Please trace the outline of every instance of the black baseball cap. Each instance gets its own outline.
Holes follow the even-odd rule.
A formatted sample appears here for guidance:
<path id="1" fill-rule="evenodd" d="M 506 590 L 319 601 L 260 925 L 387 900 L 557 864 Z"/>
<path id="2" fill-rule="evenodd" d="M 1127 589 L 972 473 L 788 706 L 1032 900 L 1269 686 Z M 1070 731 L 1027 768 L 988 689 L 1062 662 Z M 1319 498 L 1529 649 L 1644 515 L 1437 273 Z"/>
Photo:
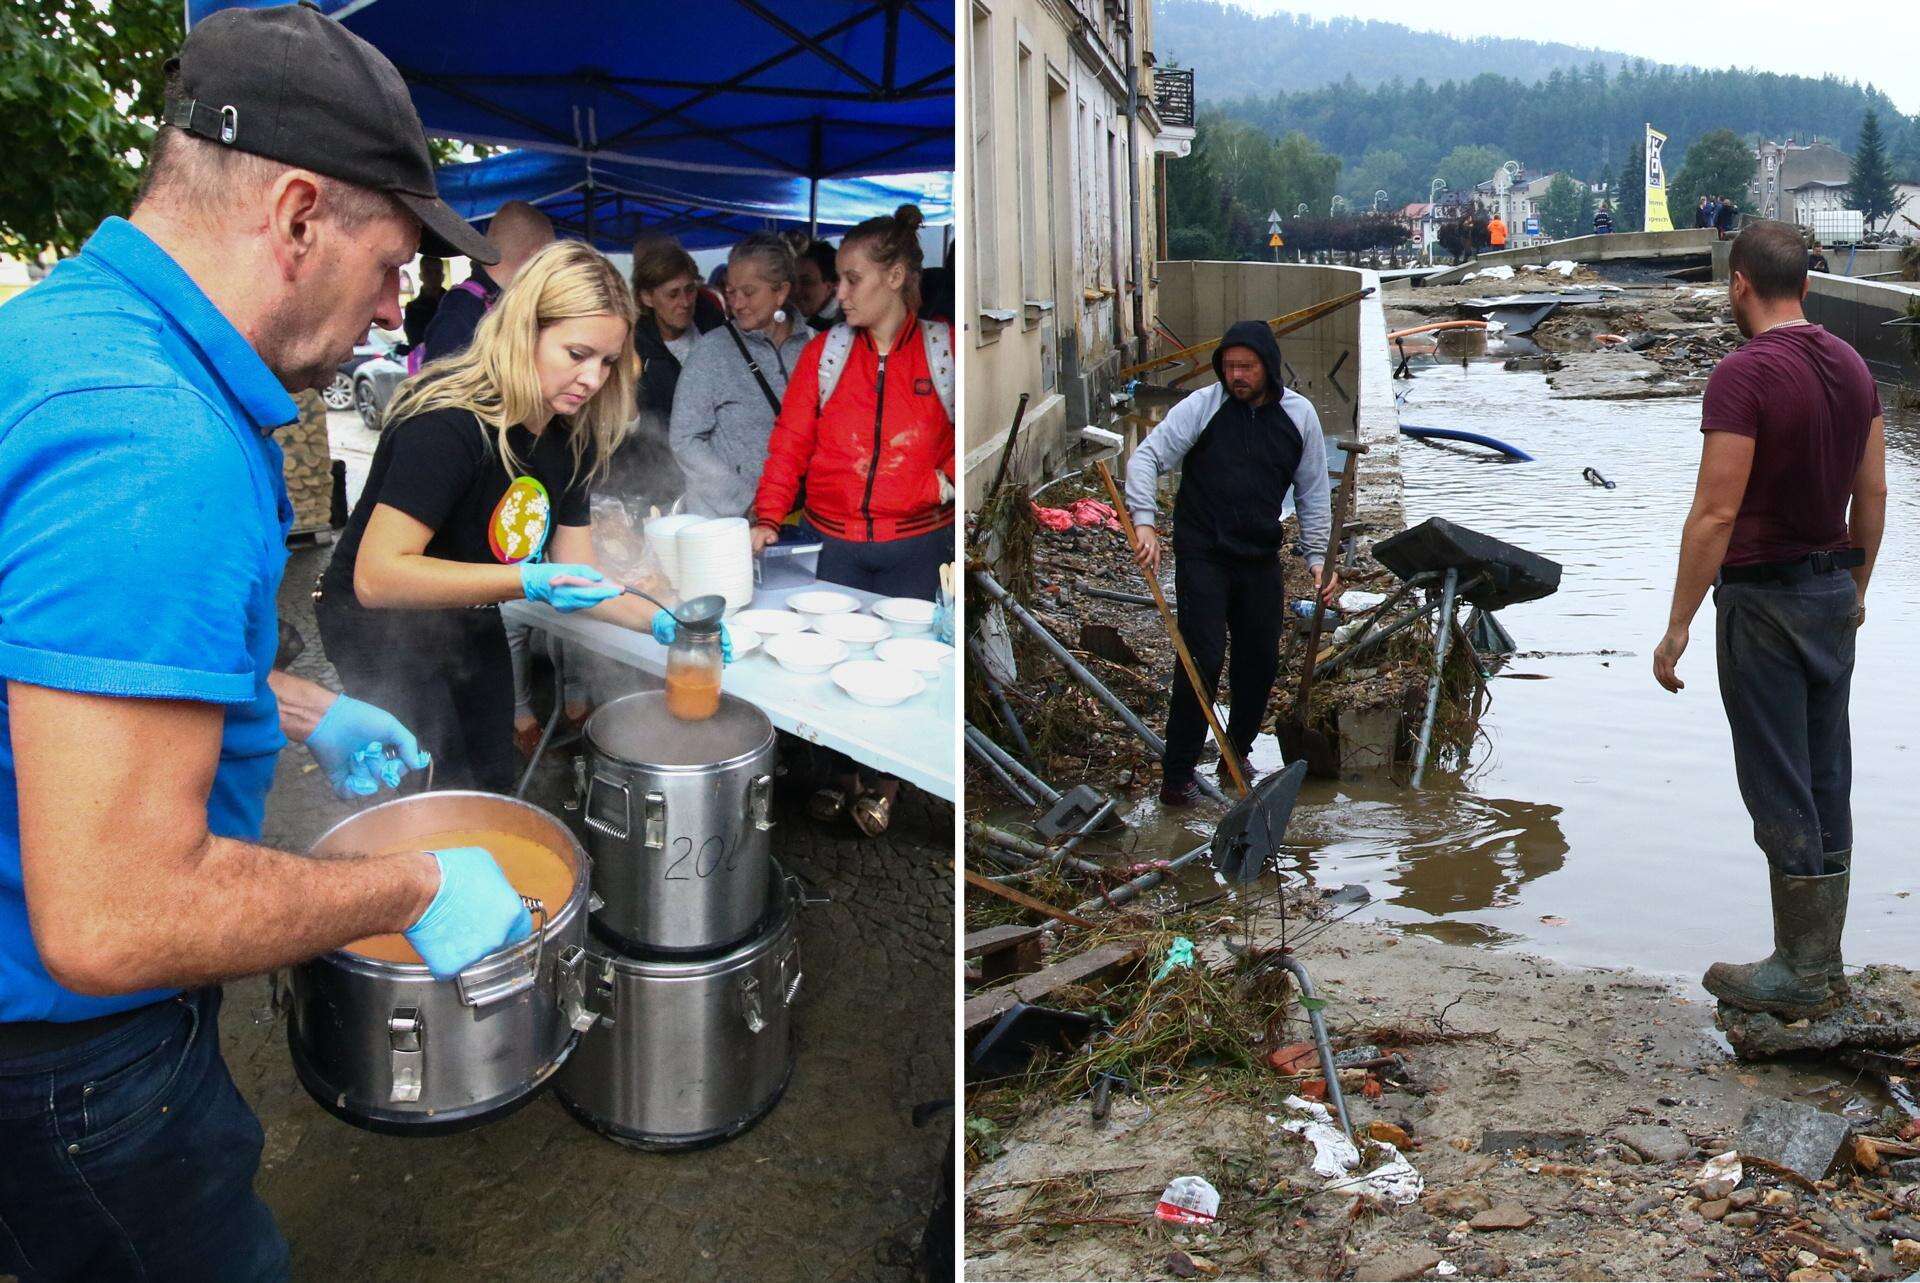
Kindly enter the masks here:
<path id="1" fill-rule="evenodd" d="M 209 140 L 370 189 L 386 192 L 420 219 L 424 229 L 420 253 L 435 257 L 463 255 L 485 265 L 499 262 L 500 251 L 439 198 L 424 130 L 399 72 L 381 52 L 309 3 L 266 8 L 226 8 L 194 25 L 178 55 L 167 63 L 169 86 L 163 121 Z"/>

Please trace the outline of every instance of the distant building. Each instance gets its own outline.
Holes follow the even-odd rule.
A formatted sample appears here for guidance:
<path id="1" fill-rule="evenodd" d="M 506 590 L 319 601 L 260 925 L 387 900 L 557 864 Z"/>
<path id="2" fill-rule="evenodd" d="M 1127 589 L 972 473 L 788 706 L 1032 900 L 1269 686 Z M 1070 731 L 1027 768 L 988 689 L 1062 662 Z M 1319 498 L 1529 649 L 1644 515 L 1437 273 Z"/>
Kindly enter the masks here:
<path id="1" fill-rule="evenodd" d="M 1756 150 L 1756 170 L 1745 197 L 1740 203 L 1745 209 L 1762 218 L 1804 222 L 1798 212 L 1796 191 L 1812 184 L 1823 184 L 1827 190 L 1847 185 L 1852 161 L 1846 154 L 1826 143 L 1811 144 L 1764 142 Z M 1809 198 L 1817 202 L 1828 199 L 1816 191 Z M 1821 204 L 1820 208 L 1838 208 Z"/>
<path id="2" fill-rule="evenodd" d="M 1543 228 L 1533 236 L 1526 233 L 1526 219 L 1538 217 L 1540 205 L 1557 172 L 1535 173 L 1523 169 L 1516 175 L 1502 168 L 1490 179 L 1476 186 L 1474 193 L 1480 204 L 1492 215 L 1498 215 L 1508 227 L 1508 246 L 1516 247 L 1552 240 Z M 1585 190 L 1588 184 L 1571 178 L 1577 190 Z"/>
<path id="3" fill-rule="evenodd" d="M 1155 313 L 1154 274 L 1166 238 L 1160 183 L 1167 157 L 1187 156 L 1194 138 L 1192 71 L 1155 67 L 1151 3 L 1116 5 L 1105 0 L 971 0 L 965 50 L 970 73 L 968 246 L 959 318 L 966 355 L 967 405 L 963 452 L 968 478 L 990 476 L 1022 393 L 1029 395 L 1014 474 L 1035 479 L 1076 448 L 1082 428 L 1105 421 L 1118 370 L 1144 350 Z M 1129 116 L 1129 78 L 1137 91 L 1137 112 Z M 974 505 L 984 496 L 971 486 L 966 499 Z"/>

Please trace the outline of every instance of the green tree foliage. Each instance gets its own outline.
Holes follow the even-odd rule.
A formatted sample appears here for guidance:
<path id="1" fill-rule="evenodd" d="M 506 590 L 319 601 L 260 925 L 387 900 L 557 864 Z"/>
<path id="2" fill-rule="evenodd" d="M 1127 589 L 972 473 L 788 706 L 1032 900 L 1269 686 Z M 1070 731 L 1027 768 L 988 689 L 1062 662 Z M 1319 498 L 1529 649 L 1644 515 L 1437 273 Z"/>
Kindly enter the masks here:
<path id="1" fill-rule="evenodd" d="M 1154 7 L 1155 37 L 1163 54 L 1208 71 L 1195 87 L 1211 101 L 1269 92 L 1276 83 L 1301 88 L 1353 79 L 1367 88 L 1402 77 L 1413 67 L 1430 79 L 1468 78 L 1493 65 L 1530 82 L 1559 69 L 1583 68 L 1597 60 L 1610 71 L 1628 60 L 1624 54 L 1497 37 L 1460 40 L 1387 22 L 1337 18 L 1325 21 L 1299 14 L 1256 15 L 1240 5 L 1206 0 L 1159 0 Z"/>
<path id="2" fill-rule="evenodd" d="M 1437 162 L 1427 179 L 1437 176 L 1446 180 L 1449 189 L 1458 192 L 1468 192 L 1479 183 L 1490 180 L 1508 157 L 1495 147 L 1482 145 L 1462 145 L 1455 147 Z"/>
<path id="3" fill-rule="evenodd" d="M 1368 87 L 1354 81 L 1260 98 L 1244 97 L 1221 105 L 1222 111 L 1275 137 L 1297 129 L 1353 167 L 1376 147 L 1398 151 L 1407 162 L 1414 190 L 1389 191 L 1395 202 L 1425 199 L 1426 184 L 1448 154 L 1463 146 L 1483 146 L 1536 172 L 1563 171 L 1585 180 L 1613 171 L 1622 159 L 1618 141 L 1639 139 L 1648 120 L 1667 133 L 1670 169 L 1704 133 L 1727 128 L 1750 141 L 1758 137 L 1841 140 L 1850 147 L 1864 111 L 1876 110 L 1889 137 L 1910 125 L 1883 93 L 1835 78 L 1816 79 L 1743 70 L 1680 70 L 1634 62 L 1610 73 L 1602 66 L 1552 72 L 1537 84 L 1491 73 L 1436 83 L 1423 79 Z M 1196 88 L 1206 84 L 1210 67 L 1203 61 L 1196 66 Z M 1492 170 L 1485 168 L 1471 179 L 1484 182 Z"/>
<path id="4" fill-rule="evenodd" d="M 1889 217 L 1900 202 L 1894 188 L 1890 163 L 1876 113 L 1869 111 L 1863 117 L 1849 174 L 1848 198 L 1850 207 L 1861 211 L 1868 226 L 1872 226 Z"/>
<path id="5" fill-rule="evenodd" d="M 1670 180 L 1668 200 L 1669 212 L 1676 227 L 1692 226 L 1692 214 L 1701 196 L 1726 196 L 1745 208 L 1748 202 L 1748 187 L 1757 166 L 1757 159 L 1750 147 L 1729 129 L 1719 129 L 1703 135 L 1687 149 L 1684 162 L 1678 173 Z"/>
<path id="6" fill-rule="evenodd" d="M 1920 115 L 1905 123 L 1903 128 L 1897 126 L 1889 132 L 1895 137 L 1890 160 L 1893 173 L 1898 182 L 1920 182 Z"/>
<path id="7" fill-rule="evenodd" d="M 0 251 L 28 259 L 46 249 L 73 252 L 105 216 L 127 212 L 137 184 L 138 167 L 162 104 L 163 64 L 181 42 L 181 9 L 176 1 L 118 0 L 109 8 L 83 0 L 7 0 L 0 4 L 0 118 L 5 120 L 4 164 L 0 164 Z"/>
<path id="8" fill-rule="evenodd" d="M 1409 202 L 1400 198 L 1418 185 L 1405 156 L 1399 151 L 1386 148 L 1375 148 L 1368 151 L 1342 182 L 1342 189 L 1356 209 L 1371 209 L 1377 191 L 1385 190 L 1388 194 L 1388 208 L 1396 208 Z"/>
<path id="9" fill-rule="evenodd" d="M 1616 182 L 1613 214 L 1616 232 L 1641 232 L 1645 226 L 1645 161 L 1644 134 L 1638 134 Z"/>
<path id="10" fill-rule="evenodd" d="M 1337 187 L 1341 163 L 1298 133 L 1275 139 L 1213 112 L 1202 112 L 1197 122 L 1195 142 L 1188 157 L 1170 162 L 1166 170 L 1170 253 L 1173 257 L 1260 259 L 1269 258 L 1267 213 L 1276 210 L 1283 214 L 1288 250 L 1295 249 L 1296 210 L 1306 204 L 1310 218 L 1325 219 Z"/>
<path id="11" fill-rule="evenodd" d="M 1563 173 L 1554 175 L 1539 203 L 1538 210 L 1543 232 L 1553 239 L 1562 239 L 1590 231 L 1591 212 L 1587 209 L 1583 226 L 1584 188 Z"/>

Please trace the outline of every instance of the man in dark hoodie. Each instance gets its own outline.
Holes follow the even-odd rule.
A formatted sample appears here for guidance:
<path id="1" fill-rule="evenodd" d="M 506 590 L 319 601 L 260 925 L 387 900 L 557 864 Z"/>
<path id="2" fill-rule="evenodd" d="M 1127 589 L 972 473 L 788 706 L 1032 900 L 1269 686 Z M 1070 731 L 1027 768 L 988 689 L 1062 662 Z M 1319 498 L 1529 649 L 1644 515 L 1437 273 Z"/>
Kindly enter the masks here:
<path id="1" fill-rule="evenodd" d="M 1218 384 L 1182 399 L 1136 450 L 1127 469 L 1126 502 L 1140 538 L 1140 562 L 1150 575 L 1159 572 L 1156 490 L 1160 477 L 1178 465 L 1182 471 L 1174 507 L 1178 624 L 1207 690 L 1196 696 L 1182 670 L 1176 667 L 1167 732 L 1161 799 L 1167 806 L 1188 806 L 1198 795 L 1194 774 L 1207 729 L 1199 698 L 1211 699 L 1232 637 L 1228 734 L 1243 759 L 1260 727 L 1275 677 L 1287 604 L 1280 557 L 1285 543 L 1282 521 L 1291 494 L 1311 568 L 1324 598 L 1331 601 L 1338 591 L 1338 577 L 1323 562 L 1331 524 L 1327 458 L 1318 417 L 1310 401 L 1282 385 L 1280 348 L 1266 323 L 1242 320 L 1228 330 L 1212 358 Z"/>

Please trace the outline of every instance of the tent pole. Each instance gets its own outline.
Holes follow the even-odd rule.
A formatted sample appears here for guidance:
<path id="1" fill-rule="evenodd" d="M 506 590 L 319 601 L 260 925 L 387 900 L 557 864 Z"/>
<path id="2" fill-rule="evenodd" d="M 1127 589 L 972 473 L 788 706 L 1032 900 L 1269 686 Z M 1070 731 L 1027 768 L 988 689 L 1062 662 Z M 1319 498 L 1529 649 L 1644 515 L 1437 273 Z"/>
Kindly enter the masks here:
<path id="1" fill-rule="evenodd" d="M 820 174 L 823 162 L 822 121 L 817 117 L 811 122 L 809 168 L 809 237 L 818 239 L 818 201 Z"/>

